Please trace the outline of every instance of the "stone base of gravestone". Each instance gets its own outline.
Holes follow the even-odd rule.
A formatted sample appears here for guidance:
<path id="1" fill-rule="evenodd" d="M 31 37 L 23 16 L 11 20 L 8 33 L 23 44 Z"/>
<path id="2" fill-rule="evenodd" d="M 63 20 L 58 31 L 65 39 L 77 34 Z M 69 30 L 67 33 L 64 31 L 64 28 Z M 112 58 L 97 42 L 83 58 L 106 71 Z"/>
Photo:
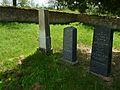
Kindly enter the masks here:
<path id="1" fill-rule="evenodd" d="M 73 62 L 67 60 L 67 59 L 62 58 L 59 60 L 72 64 L 73 65 L 78 64 L 78 60 L 77 60 Z"/>
<path id="2" fill-rule="evenodd" d="M 89 70 L 87 70 L 87 72 L 92 74 L 104 80 L 105 81 L 109 82 L 112 81 L 113 77 L 111 74 L 109 77 L 106 77 L 102 75 L 92 72 Z"/>
<path id="3" fill-rule="evenodd" d="M 41 48 L 37 48 L 38 51 L 42 53 L 45 53 L 47 55 L 53 54 L 53 49 L 49 50 L 49 51 L 45 49 Z"/>

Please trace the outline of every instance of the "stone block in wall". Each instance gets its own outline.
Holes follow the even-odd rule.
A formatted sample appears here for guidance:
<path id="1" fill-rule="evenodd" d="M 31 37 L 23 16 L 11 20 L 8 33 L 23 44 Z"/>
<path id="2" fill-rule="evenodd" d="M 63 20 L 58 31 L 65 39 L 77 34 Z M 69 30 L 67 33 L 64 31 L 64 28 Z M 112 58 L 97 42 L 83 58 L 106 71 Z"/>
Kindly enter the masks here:
<path id="1" fill-rule="evenodd" d="M 90 15 L 84 14 L 79 14 L 69 13 L 61 12 L 53 11 L 49 11 L 49 16 L 50 24 L 54 24 L 58 23 L 60 24 L 64 23 L 77 22 L 81 22 L 89 24 L 101 26 L 105 26 L 115 29 L 120 29 L 120 18 L 115 18 L 107 16 Z M 10 21 L 25 22 L 29 22 L 38 23 L 38 10 L 36 9 L 26 9 L 22 8 L 10 7 L 4 7 L 0 6 L 0 21 Z"/>

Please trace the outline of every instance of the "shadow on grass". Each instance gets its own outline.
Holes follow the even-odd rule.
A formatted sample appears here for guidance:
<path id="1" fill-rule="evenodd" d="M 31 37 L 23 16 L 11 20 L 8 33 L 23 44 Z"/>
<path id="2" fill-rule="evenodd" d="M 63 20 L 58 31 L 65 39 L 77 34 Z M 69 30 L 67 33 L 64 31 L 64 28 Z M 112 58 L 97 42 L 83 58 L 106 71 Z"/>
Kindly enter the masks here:
<path id="1" fill-rule="evenodd" d="M 120 76 L 120 52 L 113 52 L 112 55 L 112 74 L 114 74 L 116 76 Z"/>
<path id="2" fill-rule="evenodd" d="M 119 88 L 120 88 L 119 86 L 113 86 L 115 87 L 110 86 L 108 87 L 107 83 L 105 82 L 101 79 L 91 74 L 86 72 L 86 71 L 89 67 L 90 55 L 90 53 L 86 53 L 81 51 L 82 50 L 78 50 L 78 59 L 79 63 L 78 64 L 73 66 L 67 63 L 63 62 L 59 60 L 62 56 L 62 52 L 55 53 L 52 55 L 48 56 L 44 54 L 42 54 L 37 51 L 32 55 L 29 56 L 23 60 L 21 65 L 19 65 L 17 69 L 10 70 L 12 71 L 7 71 L 1 74 L 2 83 L 0 83 L 2 87 L 0 89 L 13 90 L 30 89 L 30 90 L 41 89 L 55 89 L 60 90 L 58 89 L 75 90 L 83 90 L 87 89 L 94 90 L 94 89 L 101 90 L 106 90 L 107 88 L 115 88 L 116 90 Z M 115 53 L 113 54 L 120 55 L 120 53 Z M 116 82 L 117 81 L 113 82 L 116 83 Z M 118 80 L 117 82 L 119 82 Z"/>

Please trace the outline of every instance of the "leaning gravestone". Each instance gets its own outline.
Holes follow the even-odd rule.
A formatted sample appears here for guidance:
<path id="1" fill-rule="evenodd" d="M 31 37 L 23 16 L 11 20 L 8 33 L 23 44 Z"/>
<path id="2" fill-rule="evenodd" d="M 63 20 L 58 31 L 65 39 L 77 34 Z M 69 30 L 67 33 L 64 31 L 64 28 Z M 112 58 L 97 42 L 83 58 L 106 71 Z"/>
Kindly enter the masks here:
<path id="1" fill-rule="evenodd" d="M 105 27 L 101 27 L 94 30 L 93 42 L 92 51 L 90 66 L 90 72 L 96 73 L 101 75 L 107 77 L 110 75 L 111 67 L 112 50 L 113 34 L 113 30 L 109 28 Z"/>
<path id="2" fill-rule="evenodd" d="M 77 59 L 77 29 L 73 27 L 66 27 L 68 28 L 64 28 L 63 42 L 63 57 L 62 58 L 63 60 L 72 64 L 76 64 L 78 62 Z"/>
<path id="3" fill-rule="evenodd" d="M 49 13 L 47 9 L 40 9 L 39 12 L 39 49 L 37 49 L 48 54 L 51 54 L 52 53 L 51 44 L 50 30 L 49 23 Z"/>

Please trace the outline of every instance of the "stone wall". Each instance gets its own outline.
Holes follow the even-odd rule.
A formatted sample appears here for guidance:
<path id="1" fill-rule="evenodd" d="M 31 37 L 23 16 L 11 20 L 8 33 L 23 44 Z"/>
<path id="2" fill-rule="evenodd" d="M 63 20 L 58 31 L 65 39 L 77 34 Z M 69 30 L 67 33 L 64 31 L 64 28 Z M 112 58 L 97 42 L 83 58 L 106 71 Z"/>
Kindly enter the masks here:
<path id="1" fill-rule="evenodd" d="M 50 14 L 49 19 L 50 23 L 55 23 L 53 24 L 60 23 L 65 23 L 76 22 L 77 14 L 70 13 L 66 13 L 64 12 L 63 14 L 63 12 L 49 11 L 49 16 Z"/>
<path id="2" fill-rule="evenodd" d="M 67 13 L 63 12 L 49 11 L 49 20 L 51 24 L 55 24 L 58 23 L 63 24 L 61 23 L 77 22 L 81 22 L 91 24 L 93 25 L 106 26 L 116 29 L 120 29 L 120 19 L 118 18 L 109 17 L 105 16 L 89 15 L 85 14 L 81 14 Z M 0 21 L 10 21 L 25 22 L 31 22 L 38 23 L 38 10 L 36 9 L 25 9 L 21 8 L 9 7 L 4 7 L 0 6 Z"/>
<path id="3" fill-rule="evenodd" d="M 94 25 L 102 26 L 106 26 L 114 29 L 120 29 L 120 18 L 115 18 L 107 16 L 104 16 L 92 15 L 78 14 L 77 17 L 78 15 L 77 19 L 79 19 L 76 21 L 81 22 L 82 22 Z"/>
<path id="4" fill-rule="evenodd" d="M 25 22 L 31 22 L 38 23 L 38 10 L 34 9 L 25 9 L 21 8 L 9 7 L 4 7 L 0 6 L 0 21 L 10 21 Z M 67 23 L 77 21 L 75 20 L 76 16 L 77 15 L 66 13 L 57 12 L 53 11 L 49 11 L 49 17 L 50 17 L 49 19 L 50 23 L 54 23 L 52 24 L 59 23 Z"/>
<path id="5" fill-rule="evenodd" d="M 38 11 L 34 9 L 24 9 L 20 8 L 8 7 L 0 7 L 0 21 L 11 21 L 26 22 L 33 22 L 37 23 L 38 21 Z"/>

